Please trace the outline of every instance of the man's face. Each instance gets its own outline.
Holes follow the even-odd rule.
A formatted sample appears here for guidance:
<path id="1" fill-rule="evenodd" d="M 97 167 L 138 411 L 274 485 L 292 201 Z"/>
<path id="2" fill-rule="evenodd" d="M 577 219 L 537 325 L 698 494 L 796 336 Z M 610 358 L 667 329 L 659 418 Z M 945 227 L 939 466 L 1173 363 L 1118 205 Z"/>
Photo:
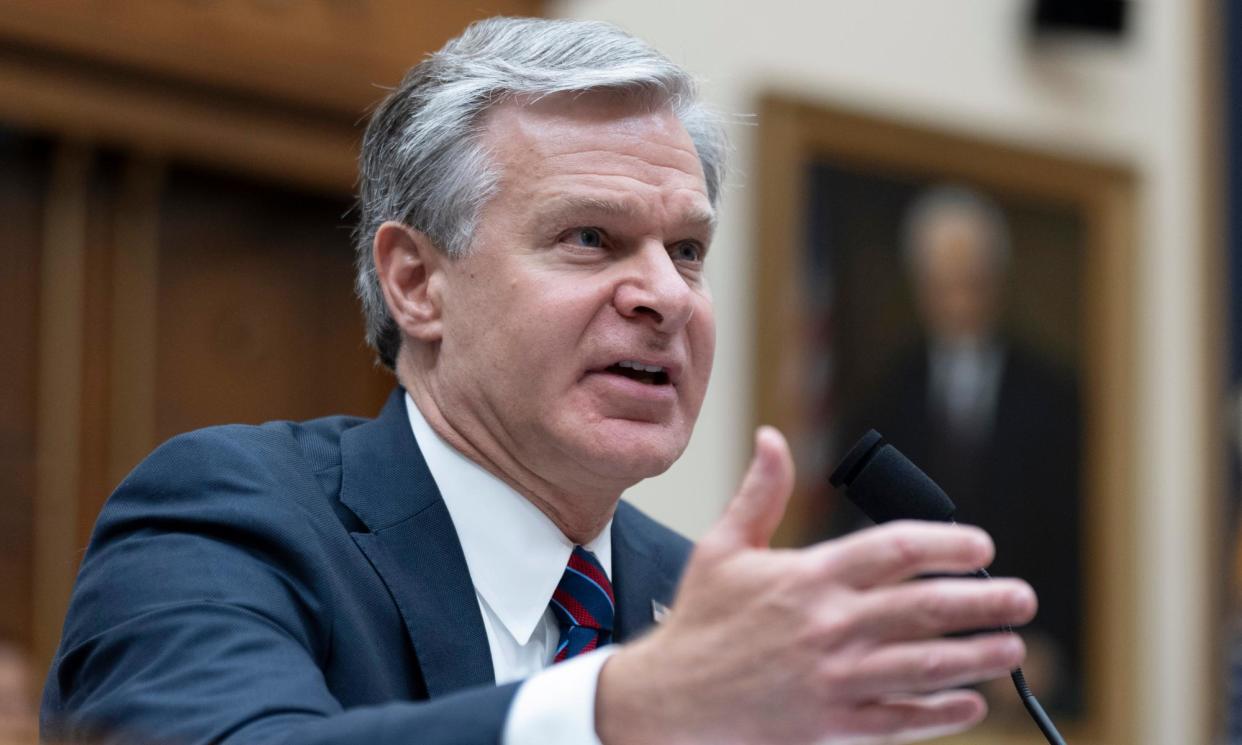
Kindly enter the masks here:
<path id="1" fill-rule="evenodd" d="M 551 97 L 535 103 L 499 105 L 486 119 L 484 141 L 500 171 L 499 189 L 483 209 L 467 257 L 445 264 L 442 287 L 443 333 L 435 373 L 443 415 L 458 432 L 483 431 L 523 468 L 560 487 L 622 488 L 668 468 L 685 448 L 705 394 L 714 352 L 714 317 L 703 268 L 714 219 L 698 157 L 687 133 L 671 111 L 637 106 L 607 93 Z"/>
<path id="2" fill-rule="evenodd" d="M 1001 277 L 988 248 L 986 229 L 975 219 L 966 214 L 946 213 L 930 223 L 924 235 L 920 236 L 917 285 L 923 318 L 933 336 L 947 340 L 977 339 L 992 332 L 997 321 Z"/>

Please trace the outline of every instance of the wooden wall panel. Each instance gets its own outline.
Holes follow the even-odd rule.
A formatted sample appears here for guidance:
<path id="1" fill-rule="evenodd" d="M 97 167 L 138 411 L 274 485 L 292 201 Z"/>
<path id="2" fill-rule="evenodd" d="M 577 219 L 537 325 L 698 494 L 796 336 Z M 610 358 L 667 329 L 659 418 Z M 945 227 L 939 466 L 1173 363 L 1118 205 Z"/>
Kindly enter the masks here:
<path id="1" fill-rule="evenodd" d="M 539 15 L 542 0 L 284 0 L 218 0 L 213 2 L 128 0 L 0 0 L 0 40 L 92 59 L 137 72 L 327 108 L 356 115 L 380 95 L 377 86 L 391 86 L 428 50 L 437 48 L 475 19 L 493 15 Z"/>
<path id="2" fill-rule="evenodd" d="M 94 164 L 92 149 L 83 143 L 57 142 L 50 165 L 45 205 L 42 215 L 43 233 L 40 247 L 37 410 L 36 437 L 36 496 L 34 505 L 32 587 L 32 646 L 39 661 L 48 660 L 57 642 L 80 549 L 76 519 L 81 487 L 82 403 L 85 350 L 90 184 Z"/>
<path id="3" fill-rule="evenodd" d="M 186 171 L 171 173 L 161 202 L 155 380 L 156 411 L 155 434 L 159 440 L 185 430 L 223 422 L 259 422 L 271 419 L 300 419 L 345 412 L 373 417 L 393 383 L 393 378 L 373 366 L 371 353 L 364 347 L 361 314 L 352 291 L 352 253 L 347 212 L 349 201 L 275 189 L 258 184 Z"/>
<path id="4" fill-rule="evenodd" d="M 0 349 L 5 350 L 0 356 L 0 587 L 12 612 L 0 614 L 0 641 L 8 640 L 25 647 L 30 641 L 33 504 L 36 487 L 35 469 L 37 378 L 37 345 L 41 228 L 48 159 L 46 146 L 0 130 L 0 225 L 4 226 L 0 244 Z"/>
<path id="5" fill-rule="evenodd" d="M 82 510 L 83 503 L 100 504 L 105 493 L 109 450 L 109 422 L 112 412 L 109 406 L 108 393 L 110 381 L 109 357 L 111 345 L 111 305 L 112 249 L 116 225 L 115 164 L 103 169 L 91 153 L 89 182 L 84 192 L 85 217 L 81 239 L 83 243 L 83 290 L 81 298 L 81 342 L 80 397 L 77 415 L 79 436 L 77 456 L 79 475 L 74 503 L 77 507 L 71 515 L 62 515 L 59 527 L 72 533 L 75 539 L 72 545 L 77 551 L 85 547 L 98 510 Z"/>
<path id="6" fill-rule="evenodd" d="M 155 156 L 266 176 L 277 181 L 333 190 L 352 188 L 359 123 L 373 104 L 417 61 L 475 20 L 494 14 L 533 15 L 542 10 L 542 0 L 486 0 L 464 4 L 453 0 L 242 0 L 145 2 L 141 0 L 0 0 L 0 122 Z"/>

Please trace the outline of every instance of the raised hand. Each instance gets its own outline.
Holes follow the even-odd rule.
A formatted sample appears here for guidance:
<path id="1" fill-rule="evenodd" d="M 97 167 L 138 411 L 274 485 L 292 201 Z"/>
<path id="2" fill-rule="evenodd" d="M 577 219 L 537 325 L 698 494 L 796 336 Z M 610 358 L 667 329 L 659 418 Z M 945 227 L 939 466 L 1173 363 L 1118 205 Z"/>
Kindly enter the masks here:
<path id="1" fill-rule="evenodd" d="M 1021 663 L 1026 649 L 1015 634 L 993 633 L 945 639 L 947 633 L 1027 623 L 1034 615 L 1037 600 L 1029 586 L 1018 580 L 918 579 L 929 574 L 968 573 L 991 562 L 992 540 L 978 528 L 900 521 L 799 550 L 773 550 L 767 545 L 784 512 L 795 477 L 785 438 L 774 428 L 759 429 L 755 455 L 737 493 L 716 525 L 699 543 L 688 566 L 671 617 L 649 636 L 625 646 L 603 666 L 597 696 L 597 729 L 605 745 L 640 743 L 850 743 L 904 743 L 944 735 L 971 727 L 983 718 L 987 708 L 980 694 L 956 687 L 1005 675 Z"/>

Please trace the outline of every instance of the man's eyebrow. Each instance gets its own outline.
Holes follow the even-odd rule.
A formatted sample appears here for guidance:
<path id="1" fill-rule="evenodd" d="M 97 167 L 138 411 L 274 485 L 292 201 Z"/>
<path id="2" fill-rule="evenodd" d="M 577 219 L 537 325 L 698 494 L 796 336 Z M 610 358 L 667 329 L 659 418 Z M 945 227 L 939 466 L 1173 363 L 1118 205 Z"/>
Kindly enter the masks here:
<path id="1" fill-rule="evenodd" d="M 604 198 L 581 196 L 572 196 L 557 200 L 541 211 L 544 218 L 553 221 L 571 220 L 582 214 L 596 214 L 612 217 L 625 217 L 637 211 L 623 201 Z M 695 227 L 701 227 L 714 232 L 717 220 L 716 212 L 710 208 L 693 207 L 679 214 L 678 222 Z"/>

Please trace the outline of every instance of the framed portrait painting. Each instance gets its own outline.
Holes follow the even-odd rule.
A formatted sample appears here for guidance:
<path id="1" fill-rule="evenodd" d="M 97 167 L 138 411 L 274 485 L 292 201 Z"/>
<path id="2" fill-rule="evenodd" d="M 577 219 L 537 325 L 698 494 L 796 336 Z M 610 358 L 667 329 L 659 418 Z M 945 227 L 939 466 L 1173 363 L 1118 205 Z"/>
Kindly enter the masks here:
<path id="1" fill-rule="evenodd" d="M 806 545 L 866 526 L 871 522 L 828 483 L 832 469 L 858 437 L 873 428 L 927 472 L 956 502 L 956 520 L 988 529 L 998 547 L 992 573 L 1029 580 L 1042 600 L 1038 618 L 1022 632 L 1028 646 L 1027 678 L 1068 739 L 1081 743 L 1127 743 L 1133 734 L 1134 530 L 1128 506 L 1133 401 L 1131 259 L 1135 182 L 1123 165 L 1079 159 L 787 98 L 768 97 L 760 113 L 760 215 L 755 407 L 758 420 L 783 428 L 794 447 L 799 483 L 778 539 L 786 545 Z M 1012 688 L 1005 681 L 983 687 L 992 711 L 986 726 L 960 742 L 1043 743 Z"/>

